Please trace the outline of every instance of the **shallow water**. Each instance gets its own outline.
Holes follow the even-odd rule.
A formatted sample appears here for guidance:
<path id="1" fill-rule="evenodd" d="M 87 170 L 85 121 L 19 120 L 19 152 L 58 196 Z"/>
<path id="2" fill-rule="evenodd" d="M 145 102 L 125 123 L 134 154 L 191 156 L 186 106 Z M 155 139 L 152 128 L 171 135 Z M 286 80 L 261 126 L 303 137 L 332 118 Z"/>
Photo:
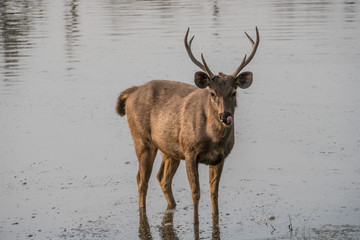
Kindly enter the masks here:
<path id="1" fill-rule="evenodd" d="M 356 1 L 215 1 L 122 1 L 118 0 L 88 1 L 3 1 L 0 4 L 0 239 L 64 239 L 139 239 L 240 239 L 296 239 L 301 238 L 360 239 L 360 111 L 360 36 L 360 4 Z M 118 93 L 128 87 L 141 84 L 153 79 L 168 79 L 191 83 L 197 67 L 189 60 L 183 45 L 183 37 L 188 26 L 191 34 L 196 35 L 193 45 L 194 54 L 198 57 L 202 51 L 210 67 L 215 72 L 232 73 L 251 47 L 243 32 L 255 37 L 255 25 L 259 28 L 261 40 L 256 56 L 245 69 L 254 73 L 254 84 L 239 95 L 236 116 L 236 144 L 226 163 L 221 183 L 219 224 L 213 224 L 211 217 L 211 203 L 208 192 L 207 166 L 200 166 L 202 197 L 200 201 L 200 224 L 198 229 L 192 225 L 192 202 L 183 163 L 174 179 L 173 188 L 178 207 L 174 213 L 164 213 L 166 202 L 155 178 L 160 159 L 156 160 L 149 187 L 147 216 L 138 213 L 136 181 L 137 163 L 126 120 L 115 115 L 114 107 Z M 294 230 L 289 232 L 290 218 Z"/>

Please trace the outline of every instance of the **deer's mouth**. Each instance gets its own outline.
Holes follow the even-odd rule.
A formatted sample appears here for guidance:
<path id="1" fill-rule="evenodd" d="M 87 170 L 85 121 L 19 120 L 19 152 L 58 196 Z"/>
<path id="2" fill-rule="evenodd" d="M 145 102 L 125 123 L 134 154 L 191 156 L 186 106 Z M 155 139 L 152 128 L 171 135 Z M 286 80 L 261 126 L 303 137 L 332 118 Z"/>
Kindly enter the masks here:
<path id="1" fill-rule="evenodd" d="M 221 114 L 219 117 L 220 120 L 223 124 L 228 126 L 232 124 L 233 120 L 233 118 L 232 114 L 228 113 L 223 113 L 225 114 Z"/>

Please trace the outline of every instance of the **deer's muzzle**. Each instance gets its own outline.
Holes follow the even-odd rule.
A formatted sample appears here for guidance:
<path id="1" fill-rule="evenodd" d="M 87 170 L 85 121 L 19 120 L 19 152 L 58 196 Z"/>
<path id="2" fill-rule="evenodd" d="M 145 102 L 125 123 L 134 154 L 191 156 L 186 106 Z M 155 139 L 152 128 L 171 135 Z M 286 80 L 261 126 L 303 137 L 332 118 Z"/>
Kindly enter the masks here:
<path id="1" fill-rule="evenodd" d="M 220 120 L 223 124 L 228 125 L 232 124 L 233 120 L 233 115 L 231 113 L 227 112 L 224 113 L 220 114 L 219 113 L 219 118 Z"/>

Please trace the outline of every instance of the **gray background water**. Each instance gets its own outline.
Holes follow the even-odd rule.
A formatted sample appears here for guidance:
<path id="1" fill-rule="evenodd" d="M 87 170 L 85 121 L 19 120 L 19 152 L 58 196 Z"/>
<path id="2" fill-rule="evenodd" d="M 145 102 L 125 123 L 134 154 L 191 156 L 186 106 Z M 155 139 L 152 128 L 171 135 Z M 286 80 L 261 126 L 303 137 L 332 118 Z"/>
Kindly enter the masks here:
<path id="1" fill-rule="evenodd" d="M 87 239 L 109 238 L 124 239 L 137 239 L 144 231 L 147 239 L 188 239 L 194 238 L 253 239 L 314 237 L 321 236 L 339 238 L 342 234 L 349 238 L 360 238 L 360 78 L 360 4 L 356 1 L 265 0 L 257 1 L 216 0 L 198 1 L 181 0 L 165 1 L 122 1 L 118 0 L 88 1 L 81 0 L 55 1 L 46 0 L 10 1 L 0 1 L 0 239 L 46 238 Z M 160 161 L 156 160 L 148 194 L 148 223 L 139 224 L 136 182 L 137 162 L 126 121 L 115 114 L 115 102 L 119 93 L 128 87 L 141 84 L 153 79 L 170 79 L 193 84 L 193 74 L 199 69 L 189 60 L 183 45 L 183 37 L 188 26 L 196 36 L 193 45 L 193 52 L 198 58 L 202 51 L 213 72 L 232 73 L 251 47 L 243 32 L 255 37 L 255 25 L 259 28 L 261 40 L 256 56 L 245 69 L 254 72 L 254 84 L 239 94 L 236 116 L 236 144 L 225 165 L 220 192 L 220 228 L 214 230 L 211 221 L 211 204 L 208 193 L 207 166 L 200 167 L 202 195 L 200 203 L 200 223 L 198 236 L 192 225 L 192 202 L 183 163 L 175 177 L 173 187 L 178 205 L 172 224 L 162 225 L 166 203 L 155 177 Z M 294 228 L 293 235 L 289 231 L 289 215 Z M 275 220 L 269 221 L 268 216 L 275 216 Z"/>

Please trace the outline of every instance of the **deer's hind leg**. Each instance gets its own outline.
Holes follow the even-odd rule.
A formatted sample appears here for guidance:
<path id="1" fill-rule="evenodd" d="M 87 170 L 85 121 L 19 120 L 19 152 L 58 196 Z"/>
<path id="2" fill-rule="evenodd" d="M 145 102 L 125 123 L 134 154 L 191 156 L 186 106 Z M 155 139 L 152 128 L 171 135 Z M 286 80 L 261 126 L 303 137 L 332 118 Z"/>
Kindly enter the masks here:
<path id="1" fill-rule="evenodd" d="M 155 157 L 156 157 L 157 149 L 151 146 L 145 144 L 141 142 L 135 142 L 134 140 L 135 146 L 135 148 L 139 163 L 139 168 L 138 173 L 136 179 L 137 179 L 139 198 L 139 207 L 142 208 L 146 208 L 146 197 L 148 188 L 148 184 L 151 174 L 154 161 Z"/>
<path id="2" fill-rule="evenodd" d="M 176 205 L 176 203 L 173 196 L 172 189 L 172 180 L 177 170 L 180 163 L 180 160 L 174 159 L 163 153 L 161 153 L 162 157 L 162 161 L 161 164 L 157 177 L 158 180 L 165 197 L 168 204 L 167 210 L 171 210 L 169 209 L 174 209 Z"/>

